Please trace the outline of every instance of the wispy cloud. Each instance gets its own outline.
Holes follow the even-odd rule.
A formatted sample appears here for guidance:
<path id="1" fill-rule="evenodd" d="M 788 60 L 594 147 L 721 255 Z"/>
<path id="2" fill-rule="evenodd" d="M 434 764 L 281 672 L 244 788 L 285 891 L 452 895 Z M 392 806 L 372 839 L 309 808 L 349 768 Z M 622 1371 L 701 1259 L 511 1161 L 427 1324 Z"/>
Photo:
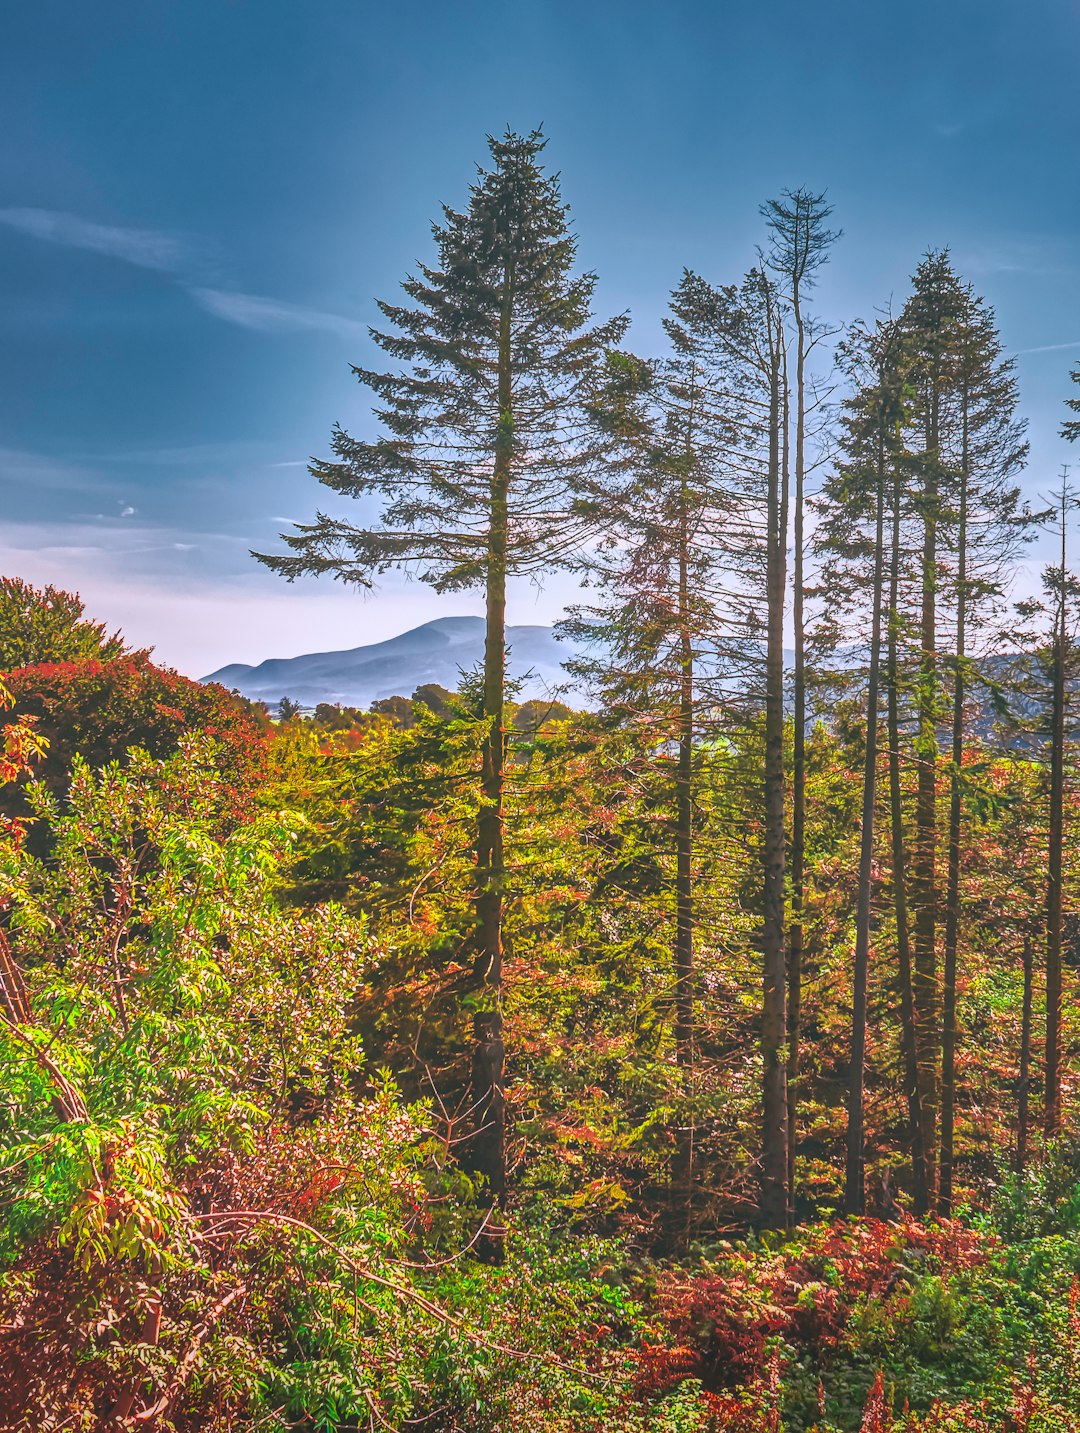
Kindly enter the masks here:
<path id="1" fill-rule="evenodd" d="M 68 247 L 91 251 L 143 268 L 169 273 L 181 270 L 191 262 L 191 250 L 186 241 L 160 231 L 99 224 L 65 212 L 31 207 L 0 207 L 0 223 L 40 239 Z"/>
<path id="2" fill-rule="evenodd" d="M 26 450 L 0 447 L 0 482 L 10 485 L 13 492 L 17 489 L 34 490 L 48 489 L 83 493 L 104 487 L 104 479 L 100 472 L 85 464 Z"/>
<path id="3" fill-rule="evenodd" d="M 352 339 L 366 335 L 365 324 L 343 315 L 271 298 L 200 284 L 195 279 L 204 257 L 199 246 L 187 238 L 157 230 L 100 224 L 63 211 L 29 207 L 0 207 L 0 224 L 38 239 L 63 246 L 93 252 L 131 265 L 170 276 L 205 311 L 227 322 L 264 333 L 307 331 L 329 332 Z"/>
<path id="4" fill-rule="evenodd" d="M 1076 266 L 1076 255 L 1073 246 L 1057 236 L 1000 236 L 990 242 L 959 250 L 955 256 L 962 271 L 978 275 L 1017 274 L 1055 275 L 1071 272 Z"/>
<path id="5" fill-rule="evenodd" d="M 1066 350 L 1080 347 L 1080 339 L 1072 341 L 1032 347 L 1017 351 L 1017 356 Z"/>
<path id="6" fill-rule="evenodd" d="M 366 334 L 366 326 L 358 321 L 333 313 L 259 296 L 206 287 L 191 287 L 189 291 L 194 299 L 209 312 L 226 321 L 262 332 L 277 332 L 289 330 L 317 330 L 333 332 L 350 338 Z"/>

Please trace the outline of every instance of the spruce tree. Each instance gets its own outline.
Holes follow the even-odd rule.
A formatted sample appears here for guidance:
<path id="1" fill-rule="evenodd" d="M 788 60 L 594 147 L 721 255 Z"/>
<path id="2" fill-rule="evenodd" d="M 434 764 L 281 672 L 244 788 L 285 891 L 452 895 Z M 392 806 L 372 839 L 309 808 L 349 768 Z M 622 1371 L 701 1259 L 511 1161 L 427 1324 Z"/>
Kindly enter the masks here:
<path id="1" fill-rule="evenodd" d="M 786 873 L 783 634 L 787 581 L 787 531 L 789 506 L 787 337 L 783 296 L 762 262 L 747 274 L 740 285 L 716 288 L 690 273 L 681 289 L 685 323 L 727 368 L 738 415 L 727 462 L 759 506 L 758 539 L 748 554 L 751 568 L 741 599 L 748 615 L 743 653 L 745 686 L 763 708 L 764 746 L 761 793 L 763 835 L 761 881 L 762 1010 L 760 1032 L 762 1064 L 762 1120 L 760 1218 L 765 1227 L 783 1228 L 789 1219 L 785 906 Z"/>
<path id="2" fill-rule="evenodd" d="M 479 172 L 462 212 L 446 207 L 433 229 L 438 262 L 418 268 L 402 285 L 409 304 L 379 303 L 390 328 L 371 332 L 375 343 L 396 363 L 393 371 L 352 370 L 373 395 L 384 432 L 372 441 L 353 437 L 338 427 L 331 442 L 333 458 L 312 463 L 311 474 L 339 495 L 382 498 L 382 520 L 370 528 L 322 514 L 283 537 L 291 553 L 259 559 L 290 580 L 304 573 L 325 574 L 365 587 L 391 568 L 408 569 L 439 592 L 480 588 L 486 597 L 486 636 L 482 694 L 483 723 L 482 800 L 476 835 L 475 955 L 472 1166 L 484 1177 L 492 1202 L 502 1203 L 506 1186 L 503 1025 L 504 796 L 507 578 L 524 574 L 540 575 L 569 560 L 587 536 L 576 501 L 601 453 L 587 407 L 606 354 L 624 332 L 626 319 L 590 325 L 595 274 L 575 272 L 576 245 L 558 183 L 539 163 L 546 141 L 540 133 L 508 134 L 488 140 L 492 166 Z"/>
<path id="3" fill-rule="evenodd" d="M 841 236 L 826 226 L 832 209 L 823 196 L 801 188 L 787 191 L 761 208 L 771 234 L 769 261 L 789 305 L 795 330 L 794 441 L 792 615 L 794 645 L 792 679 L 793 717 L 792 791 L 790 858 L 791 921 L 788 933 L 787 1016 L 788 1183 L 790 1197 L 794 1198 L 797 1108 L 804 929 L 806 683 L 805 558 L 805 519 L 809 406 L 807 364 L 814 347 L 830 333 L 807 312 L 807 298 L 815 283 L 818 269 L 828 260 L 830 247 Z"/>
<path id="4" fill-rule="evenodd" d="M 1049 780 L 1047 834 L 1047 882 L 1044 917 L 1046 1006 L 1045 1027 L 1045 1088 L 1043 1114 L 1043 1132 L 1049 1139 L 1060 1132 L 1062 1117 L 1062 1065 L 1063 923 L 1066 747 L 1069 724 L 1070 693 L 1077 676 L 1075 631 L 1080 582 L 1068 568 L 1068 527 L 1070 514 L 1080 507 L 1080 499 L 1065 470 L 1053 499 L 1060 561 L 1045 568 L 1041 579 L 1050 609 L 1052 626 L 1048 651 L 1044 654 L 1049 678 L 1048 709 L 1045 713 L 1049 739 Z M 1025 604 L 1029 611 L 1043 606 L 1042 602 Z"/>
<path id="5" fill-rule="evenodd" d="M 951 543 L 955 556 L 950 585 L 953 622 L 951 754 L 942 990 L 941 1119 L 938 1213 L 947 1217 L 952 1209 L 956 1088 L 958 949 L 961 923 L 961 874 L 966 700 L 973 682 L 978 680 L 978 668 L 971 665 L 977 643 L 989 633 L 992 646 L 1002 645 L 997 625 L 1016 552 L 1031 530 L 1031 514 L 1021 502 L 1015 478 L 1027 455 L 1023 423 L 1016 418 L 1018 394 L 1014 362 L 1003 357 L 992 310 L 965 285 L 965 306 L 959 318 L 947 458 L 954 473 L 954 510 L 950 515 Z"/>
<path id="6" fill-rule="evenodd" d="M 709 290 L 698 277 L 685 273 L 664 324 L 670 344 L 669 357 L 648 363 L 621 353 L 610 360 L 611 381 L 598 408 L 600 418 L 617 441 L 621 461 L 611 465 L 594 501 L 606 512 L 618 542 L 593 552 L 588 565 L 592 581 L 604 590 L 604 600 L 574 609 L 561 628 L 581 644 L 586 654 L 566 665 L 595 691 L 605 718 L 648 732 L 657 767 L 670 790 L 668 869 L 672 870 L 674 1005 L 674 1042 L 683 1100 L 676 1122 L 672 1185 L 678 1212 L 688 1219 L 693 1198 L 694 963 L 697 919 L 697 789 L 703 737 L 716 731 L 729 697 L 730 679 L 748 643 L 746 600 L 753 552 L 759 544 L 741 449 L 737 370 L 728 351 L 714 343 L 713 328 L 735 297 L 733 290 Z"/>
<path id="7" fill-rule="evenodd" d="M 1080 417 L 1073 419 L 1068 419 L 1063 425 L 1062 434 L 1068 441 L 1075 441 L 1080 440 Z M 1072 412 L 1080 415 L 1080 394 L 1066 399 L 1066 406 Z M 1080 385 L 1080 364 L 1072 370 L 1071 379 L 1074 384 Z"/>
<path id="8" fill-rule="evenodd" d="M 820 583 L 829 594 L 828 625 L 847 639 L 858 636 L 866 654 L 866 734 L 862 790 L 859 861 L 856 902 L 845 1199 L 846 1213 L 862 1215 L 865 1203 L 864 1118 L 865 1069 L 878 752 L 879 701 L 885 608 L 886 520 L 890 490 L 897 482 L 897 437 L 902 421 L 904 394 L 902 344 L 897 324 L 880 321 L 873 330 L 856 326 L 841 348 L 841 360 L 855 387 L 843 408 L 841 465 L 825 486 L 818 504 L 822 517 L 814 542 L 822 561 Z M 914 1044 L 905 1041 L 907 1084 L 915 1083 Z"/>
<path id="9" fill-rule="evenodd" d="M 943 710 L 939 653 L 939 593 L 943 519 L 953 494 L 955 473 L 948 463 L 947 432 L 956 368 L 956 341 L 966 305 L 965 289 L 953 270 L 947 252 L 929 252 L 920 263 L 913 277 L 913 291 L 898 320 L 906 336 L 913 399 L 910 408 L 909 470 L 912 482 L 911 500 L 922 533 L 918 563 L 918 667 L 915 692 L 917 731 L 914 746 L 917 785 L 910 893 L 913 921 L 915 1010 L 924 1150 L 932 1169 L 937 1140 L 939 1089 L 940 999 L 937 953 L 938 906 L 937 857 L 937 793 L 938 727 Z"/>

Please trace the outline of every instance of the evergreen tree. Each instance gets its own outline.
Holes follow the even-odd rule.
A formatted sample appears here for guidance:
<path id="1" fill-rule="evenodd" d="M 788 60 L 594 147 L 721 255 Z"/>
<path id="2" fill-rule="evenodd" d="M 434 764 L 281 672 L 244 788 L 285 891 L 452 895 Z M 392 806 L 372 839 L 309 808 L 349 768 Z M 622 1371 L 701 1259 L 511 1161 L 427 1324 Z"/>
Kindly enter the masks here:
<path id="1" fill-rule="evenodd" d="M 864 631 L 866 656 L 866 727 L 856 908 L 845 1188 L 845 1211 L 862 1215 L 865 1202 L 865 1071 L 880 688 L 885 600 L 886 518 L 890 488 L 897 483 L 896 447 L 904 400 L 902 346 L 897 324 L 880 321 L 873 330 L 856 327 L 842 347 L 841 360 L 856 386 L 844 406 L 842 434 L 844 462 L 826 484 L 819 504 L 823 517 L 814 542 L 822 558 L 821 586 L 830 593 L 829 626 L 853 637 L 853 617 L 869 623 L 869 632 Z M 907 1084 L 915 1085 L 914 1047 L 905 1042 Z"/>
<path id="2" fill-rule="evenodd" d="M 996 629 L 1017 549 L 1031 530 L 1031 513 L 1021 503 L 1015 478 L 1027 455 L 1023 423 L 1016 418 L 1018 395 L 1014 361 L 1003 358 L 992 310 L 965 285 L 965 304 L 958 324 L 948 459 L 954 472 L 955 508 L 950 515 L 955 563 L 952 574 L 953 652 L 950 661 L 953 681 L 949 811 L 942 989 L 941 1125 L 938 1212 L 947 1217 L 952 1209 L 956 1091 L 957 1005 L 957 965 L 960 927 L 965 706 L 971 682 L 978 679 L 978 669 L 970 666 L 974 644 L 989 631 L 996 646 L 1003 635 Z"/>
<path id="3" fill-rule="evenodd" d="M 789 493 L 786 433 L 788 402 L 785 318 L 783 297 L 762 264 L 749 272 L 740 285 L 715 288 L 693 273 L 687 275 L 680 291 L 680 317 L 719 366 L 725 366 L 737 415 L 726 461 L 762 513 L 755 525 L 757 540 L 747 555 L 750 566 L 740 595 L 745 625 L 743 686 L 764 709 L 764 748 L 761 793 L 763 824 L 761 900 L 762 1004 L 761 1031 L 762 1077 L 762 1124 L 760 1218 L 766 1227 L 782 1228 L 789 1219 L 785 911 L 786 873 L 783 642 L 787 582 L 786 539 Z"/>
<path id="4" fill-rule="evenodd" d="M 788 935 L 787 1016 L 788 1183 L 790 1196 L 794 1197 L 797 1098 L 804 929 L 806 685 L 805 558 L 805 485 L 807 473 L 808 401 L 807 362 L 814 348 L 828 332 L 806 312 L 806 298 L 839 233 L 826 228 L 832 209 L 823 196 L 802 188 L 784 193 L 761 208 L 771 234 L 769 261 L 790 306 L 795 335 L 792 619 L 794 642 L 792 682 L 793 712 L 792 803 L 790 857 L 791 919 Z"/>
<path id="5" fill-rule="evenodd" d="M 758 544 L 744 471 L 737 460 L 741 437 L 732 356 L 713 342 L 710 323 L 732 300 L 731 291 L 707 291 L 701 280 L 685 274 L 664 324 L 672 348 L 669 358 L 649 364 L 622 354 L 612 357 L 610 383 L 602 406 L 603 420 L 619 442 L 623 459 L 596 497 L 618 534 L 618 543 L 595 553 L 589 563 L 593 578 L 606 589 L 607 602 L 575 609 L 562 629 L 585 645 L 587 655 L 567 664 L 570 670 L 591 683 L 607 716 L 647 732 L 671 791 L 669 831 L 673 856 L 675 1052 L 686 1100 L 676 1127 L 673 1191 L 688 1215 L 693 1183 L 694 955 L 696 921 L 697 795 L 701 737 L 715 730 L 728 697 L 729 678 L 748 642 L 745 603 L 748 558 Z"/>
<path id="6" fill-rule="evenodd" d="M 1080 437 L 1080 417 L 1074 419 L 1070 419 L 1063 423 L 1062 434 L 1068 441 L 1077 441 Z M 1066 399 L 1066 406 L 1072 412 L 1080 415 L 1080 394 Z M 1080 364 L 1072 370 L 1071 379 L 1073 383 L 1080 385 Z"/>
<path id="7" fill-rule="evenodd" d="M 285 537 L 291 553 L 259 559 L 291 580 L 302 573 L 325 573 L 366 587 L 392 567 L 409 569 L 439 592 L 481 587 L 487 599 L 483 685 L 482 801 L 476 838 L 475 977 L 478 984 L 471 1100 L 475 1126 L 470 1155 L 495 1201 L 503 1200 L 506 1178 L 502 1000 L 504 868 L 505 612 L 507 577 L 543 573 L 566 561 L 584 540 L 584 523 L 574 502 L 601 454 L 586 409 L 603 356 L 625 330 L 625 319 L 589 326 L 595 275 L 574 273 L 576 246 L 558 184 L 539 164 L 546 140 L 537 132 L 490 139 L 491 169 L 480 171 L 462 213 L 445 207 L 443 222 L 434 226 L 438 264 L 421 266 L 402 285 L 411 305 L 379 304 L 394 332 L 373 331 L 373 339 L 400 367 L 390 372 L 353 369 L 374 395 L 385 434 L 370 442 L 335 429 L 332 459 L 314 462 L 311 474 L 337 493 L 360 498 L 374 493 L 385 501 L 381 524 L 367 528 L 321 514 Z"/>
<path id="8" fill-rule="evenodd" d="M 1069 515 L 1080 506 L 1080 499 L 1065 470 L 1053 498 L 1053 508 L 1042 516 L 1055 518 L 1059 561 L 1043 569 L 1042 582 L 1045 601 L 1035 599 L 1018 605 L 1024 617 L 1046 612 L 1050 619 L 1049 643 L 1038 656 L 1039 674 L 1036 699 L 1042 712 L 1036 726 L 1049 741 L 1046 890 L 1043 917 L 1045 948 L 1045 1084 L 1043 1112 L 1043 1133 L 1050 1138 L 1060 1133 L 1062 1118 L 1062 1032 L 1066 751 L 1070 720 L 1070 696 L 1078 677 L 1075 633 L 1080 596 L 1080 580 L 1068 568 Z"/>
<path id="9" fill-rule="evenodd" d="M 938 725 L 942 714 L 939 654 L 939 588 L 943 520 L 953 494 L 954 470 L 950 467 L 947 439 L 956 372 L 958 330 L 966 310 L 967 296 L 945 252 L 929 252 L 913 275 L 913 291 L 899 318 L 908 346 L 909 373 L 912 389 L 908 466 L 912 484 L 911 501 L 922 536 L 918 561 L 918 666 L 915 695 L 917 726 L 914 753 L 917 775 L 915 825 L 910 872 L 910 899 L 913 915 L 914 994 L 924 1152 L 932 1165 L 936 1148 L 939 1098 L 938 1055 L 940 1036 L 938 963 L 937 796 Z"/>

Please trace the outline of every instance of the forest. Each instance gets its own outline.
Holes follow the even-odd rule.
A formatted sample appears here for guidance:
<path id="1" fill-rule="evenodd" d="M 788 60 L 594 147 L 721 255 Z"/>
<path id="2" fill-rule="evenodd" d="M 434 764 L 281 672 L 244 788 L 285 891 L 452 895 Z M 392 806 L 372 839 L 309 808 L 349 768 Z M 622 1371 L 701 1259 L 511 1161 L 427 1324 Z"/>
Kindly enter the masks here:
<path id="1" fill-rule="evenodd" d="M 380 308 L 383 370 L 354 369 L 373 414 L 360 437 L 339 426 L 309 472 L 336 497 L 298 525 L 258 561 L 290 581 L 315 574 L 364 590 L 402 570 L 441 595 L 482 594 L 486 658 L 452 690 L 430 685 L 363 709 L 261 705 L 158 664 L 68 590 L 0 577 L 0 1428 L 37 1433 L 101 1430 L 512 1433 L 1080 1433 L 1080 864 L 1075 853 L 1079 582 L 1069 563 L 1079 495 L 1064 473 L 1031 473 L 1016 369 L 988 304 L 942 249 L 913 256 L 908 290 L 868 319 L 833 325 L 815 309 L 817 280 L 846 244 L 827 196 L 799 188 L 765 200 L 745 275 L 678 277 L 659 355 L 631 351 L 628 316 L 600 317 L 543 134 L 492 137 L 463 207 L 438 211 L 428 256 Z M 507 587 L 559 571 L 582 584 L 560 627 L 573 646 L 566 689 L 528 700 L 507 674 Z M 1060 420 L 1065 441 L 1080 438 L 1080 368 Z"/>

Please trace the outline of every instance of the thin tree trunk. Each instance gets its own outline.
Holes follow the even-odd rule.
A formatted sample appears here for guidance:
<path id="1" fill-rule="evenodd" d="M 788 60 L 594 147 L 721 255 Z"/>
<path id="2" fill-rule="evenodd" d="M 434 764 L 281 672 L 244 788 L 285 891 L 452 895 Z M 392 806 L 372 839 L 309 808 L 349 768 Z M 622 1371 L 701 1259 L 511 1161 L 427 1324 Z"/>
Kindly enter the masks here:
<path id="1" fill-rule="evenodd" d="M 866 1036 L 878 740 L 878 711 L 883 593 L 885 481 L 884 435 L 880 434 L 877 461 L 876 519 L 870 655 L 867 695 L 866 742 L 863 782 L 854 964 L 851 1053 L 849 1082 L 845 1209 L 848 1214 L 861 1215 L 865 1209 L 865 1142 L 864 1109 Z"/>
<path id="2" fill-rule="evenodd" d="M 1033 955 L 1031 937 L 1025 935 L 1023 955 L 1023 1006 L 1019 1071 L 1017 1143 L 1015 1165 L 1016 1172 L 1022 1177 L 1026 1170 L 1029 1129 L 1030 1073 L 1031 1059 L 1033 987 Z"/>
<path id="3" fill-rule="evenodd" d="M 920 658 L 918 688 L 917 784 L 911 891 L 914 914 L 914 966 L 917 1049 L 923 1129 L 923 1146 L 929 1188 L 933 1189 L 937 1125 L 938 1003 L 936 946 L 937 908 L 936 865 L 937 837 L 937 746 L 936 723 L 937 674 L 936 631 L 938 493 L 938 397 L 933 394 L 922 493 L 923 542 L 921 568 Z"/>
<path id="4" fill-rule="evenodd" d="M 960 880 L 962 828 L 961 769 L 963 754 L 967 599 L 968 434 L 965 402 L 963 449 L 957 540 L 958 548 L 956 662 L 953 702 L 947 881 L 945 916 L 942 1003 L 941 1138 L 937 1207 L 940 1217 L 950 1217 L 953 1202 L 957 1024 L 957 962 L 960 916 Z"/>
<path id="5" fill-rule="evenodd" d="M 676 824 L 677 869 L 676 874 L 676 1019 L 675 1032 L 676 1054 L 684 1096 L 691 1096 L 694 1060 L 693 1021 L 693 946 L 694 942 L 692 764 L 693 760 L 694 690 L 694 659 L 690 621 L 690 597 L 687 558 L 686 506 L 683 502 L 679 557 L 679 595 L 680 687 L 678 729 Z M 675 1192 L 688 1218 L 692 1201 L 693 1159 L 693 1126 L 687 1109 L 678 1123 L 674 1176 Z"/>
<path id="6" fill-rule="evenodd" d="M 1066 563 L 1066 499 L 1063 491 L 1061 515 L 1061 581 L 1053 650 L 1052 689 L 1051 772 L 1048 832 L 1048 867 L 1046 913 L 1046 1023 L 1044 1132 L 1049 1137 L 1058 1133 L 1061 1123 L 1062 914 L 1062 859 L 1063 855 L 1066 631 L 1065 571 Z"/>
<path id="7" fill-rule="evenodd" d="M 770 307 L 769 315 L 772 358 L 770 385 L 768 491 L 766 700 L 765 707 L 763 926 L 763 1003 L 761 1041 L 763 1061 L 763 1114 L 760 1216 L 765 1228 L 784 1228 L 788 1218 L 786 967 L 784 931 L 785 877 L 785 800 L 783 678 L 783 638 L 786 577 L 786 543 L 781 521 L 786 496 L 782 479 L 780 437 L 782 405 L 781 382 L 781 339 Z"/>
<path id="8" fill-rule="evenodd" d="M 929 1179 L 923 1139 L 924 1127 L 917 1055 L 917 1021 L 911 953 L 910 925 L 907 901 L 907 862 L 904 830 L 900 760 L 899 685 L 898 643 L 899 637 L 899 578 L 901 535 L 901 493 L 898 475 L 894 481 L 893 498 L 887 662 L 890 830 L 898 971 L 901 1002 L 901 1041 L 908 1112 L 912 1165 L 912 1186 L 915 1214 L 925 1214 L 929 1207 Z"/>
<path id="9" fill-rule="evenodd" d="M 806 335 L 801 303 L 798 237 L 796 233 L 796 264 L 792 278 L 793 310 L 797 329 L 796 378 L 794 531 L 793 572 L 793 626 L 794 630 L 792 808 L 790 867 L 791 877 L 791 920 L 788 944 L 788 1060 L 787 1083 L 788 1115 L 788 1183 L 792 1222 L 794 1217 L 797 1114 L 804 943 L 805 808 L 805 739 L 806 717 L 804 593 L 805 388 Z"/>
<path id="10" fill-rule="evenodd" d="M 506 1192 L 504 1061 L 502 1002 L 503 968 L 502 928 L 504 873 L 503 820 L 505 736 L 505 623 L 509 485 L 513 454 L 511 354 L 512 275 L 506 273 L 500 329 L 498 382 L 500 414 L 490 491 L 484 678 L 484 710 L 485 732 L 482 756 L 482 801 L 478 823 L 476 921 L 479 970 L 487 996 L 485 1007 L 474 1014 L 474 1047 L 471 1097 L 474 1125 L 472 1153 L 474 1167 L 485 1177 L 492 1209 L 503 1205 Z M 489 1257 L 500 1257 L 502 1230 L 489 1220 L 486 1248 Z"/>

